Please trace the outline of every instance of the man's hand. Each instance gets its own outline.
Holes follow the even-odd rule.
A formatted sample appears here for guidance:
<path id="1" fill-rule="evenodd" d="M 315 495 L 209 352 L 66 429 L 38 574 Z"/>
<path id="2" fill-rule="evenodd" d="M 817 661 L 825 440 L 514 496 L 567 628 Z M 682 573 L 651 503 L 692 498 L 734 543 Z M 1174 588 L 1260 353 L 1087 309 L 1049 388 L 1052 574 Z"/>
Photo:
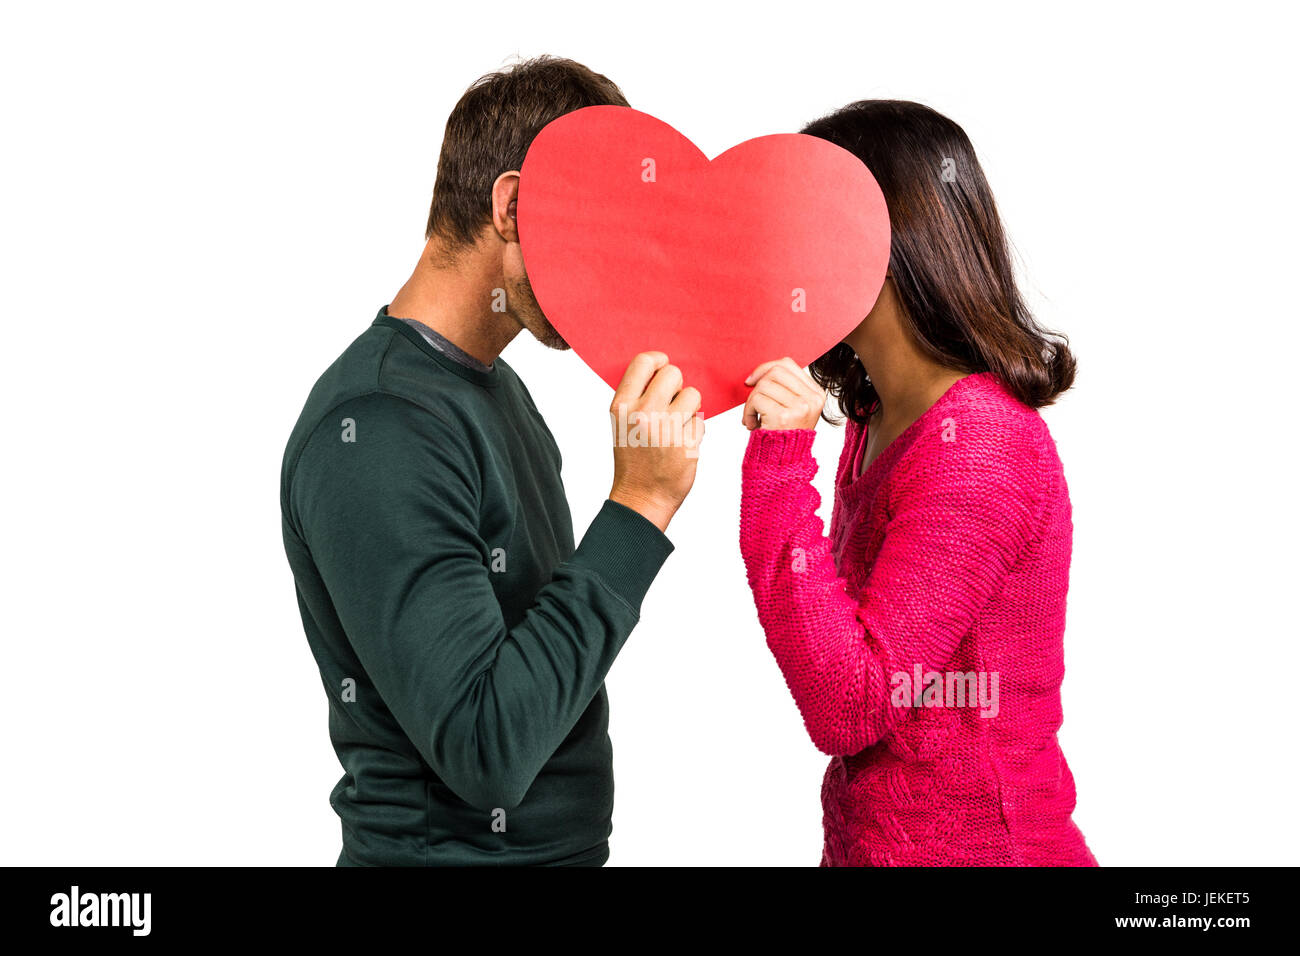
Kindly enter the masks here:
<path id="1" fill-rule="evenodd" d="M 610 410 L 614 436 L 614 478 L 610 499 L 642 514 L 663 531 L 693 485 L 704 423 L 698 415 L 702 396 L 694 387 L 683 387 L 683 376 L 663 352 L 645 352 L 633 357 L 616 391 Z"/>
<path id="2" fill-rule="evenodd" d="M 764 363 L 756 368 L 746 380 L 746 384 L 754 386 L 744 407 L 743 423 L 751 431 L 759 427 L 772 430 L 814 429 L 824 409 L 827 394 L 791 359 L 787 357 Z"/>

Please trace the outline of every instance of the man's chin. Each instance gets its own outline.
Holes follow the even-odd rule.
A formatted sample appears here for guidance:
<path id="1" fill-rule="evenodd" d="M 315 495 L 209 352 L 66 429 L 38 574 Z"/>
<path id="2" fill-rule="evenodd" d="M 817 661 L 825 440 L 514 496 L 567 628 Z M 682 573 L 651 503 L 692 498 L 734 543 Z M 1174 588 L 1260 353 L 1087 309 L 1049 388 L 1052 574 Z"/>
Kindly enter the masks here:
<path id="1" fill-rule="evenodd" d="M 535 338 L 544 346 L 550 349 L 563 351 L 572 349 L 568 342 L 547 322 L 543 328 L 532 330 Z"/>

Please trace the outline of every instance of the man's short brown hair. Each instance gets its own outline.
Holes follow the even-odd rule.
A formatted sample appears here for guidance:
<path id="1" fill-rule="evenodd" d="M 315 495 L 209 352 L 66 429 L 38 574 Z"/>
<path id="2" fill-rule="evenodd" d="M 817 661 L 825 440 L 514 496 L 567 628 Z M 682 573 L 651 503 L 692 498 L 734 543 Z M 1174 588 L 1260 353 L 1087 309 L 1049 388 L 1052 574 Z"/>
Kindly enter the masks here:
<path id="1" fill-rule="evenodd" d="M 607 78 L 570 59 L 542 56 L 484 75 L 469 87 L 449 116 L 442 145 L 425 239 L 438 235 L 452 248 L 474 242 L 483 226 L 491 220 L 491 194 L 493 183 L 502 173 L 521 168 L 528 147 L 540 130 L 555 118 L 584 107 L 596 105 L 629 106 L 619 87 Z"/>

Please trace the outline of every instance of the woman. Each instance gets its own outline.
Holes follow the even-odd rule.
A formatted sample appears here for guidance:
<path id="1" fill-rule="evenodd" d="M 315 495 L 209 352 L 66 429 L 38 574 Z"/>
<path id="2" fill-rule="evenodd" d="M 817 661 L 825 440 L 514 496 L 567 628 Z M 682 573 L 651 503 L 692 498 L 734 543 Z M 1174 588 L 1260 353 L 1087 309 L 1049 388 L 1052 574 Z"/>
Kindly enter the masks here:
<path id="1" fill-rule="evenodd" d="M 804 372 L 788 359 L 765 363 L 754 371 L 743 420 L 752 431 L 743 466 L 741 544 L 761 623 L 815 745 L 833 757 L 822 786 L 825 840 L 821 865 L 1098 865 L 1072 819 L 1076 788 L 1057 741 L 1072 523 L 1068 489 L 1053 440 L 1037 410 L 1071 386 L 1076 364 L 1065 339 L 1039 328 L 1017 292 L 1002 225 L 985 178 L 962 128 L 926 106 L 902 101 L 861 101 L 811 124 L 802 131 L 834 142 L 859 156 L 877 178 L 891 214 L 892 244 L 887 278 L 875 307 L 848 337 Z M 849 421 L 837 472 L 829 538 L 821 532 L 811 446 L 828 391 Z"/>

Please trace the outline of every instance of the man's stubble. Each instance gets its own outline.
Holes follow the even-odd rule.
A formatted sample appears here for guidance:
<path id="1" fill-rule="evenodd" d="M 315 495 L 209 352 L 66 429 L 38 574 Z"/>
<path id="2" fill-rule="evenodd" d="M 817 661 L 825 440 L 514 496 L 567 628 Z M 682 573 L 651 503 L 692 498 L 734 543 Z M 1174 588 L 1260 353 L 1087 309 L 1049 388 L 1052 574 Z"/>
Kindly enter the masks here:
<path id="1" fill-rule="evenodd" d="M 513 314 L 523 327 L 527 330 L 545 347 L 565 351 L 571 347 L 563 338 L 545 316 L 536 299 L 527 276 L 524 275 L 511 281 L 508 295 Z"/>

